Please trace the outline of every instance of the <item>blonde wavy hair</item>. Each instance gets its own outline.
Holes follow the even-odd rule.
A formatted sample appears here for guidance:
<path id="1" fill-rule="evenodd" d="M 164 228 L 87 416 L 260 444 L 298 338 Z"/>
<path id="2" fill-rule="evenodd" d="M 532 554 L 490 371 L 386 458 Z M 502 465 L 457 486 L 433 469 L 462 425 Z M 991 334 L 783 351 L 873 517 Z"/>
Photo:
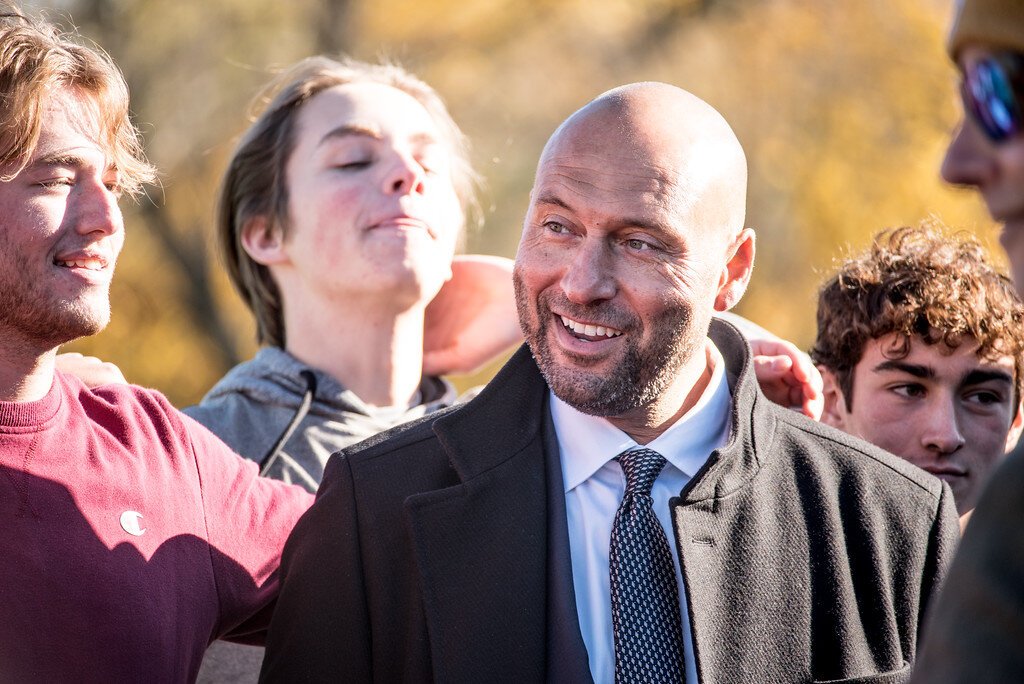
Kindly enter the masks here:
<path id="1" fill-rule="evenodd" d="M 130 120 L 128 89 L 122 74 L 107 54 L 97 47 L 83 45 L 76 34 L 65 33 L 44 20 L 30 18 L 14 6 L 0 3 L 0 175 L 0 181 L 7 182 L 17 176 L 29 161 L 38 143 L 43 112 L 48 98 L 60 90 L 72 90 L 83 94 L 96 115 L 99 126 L 100 141 L 118 173 L 119 191 L 134 195 L 140 193 L 143 185 L 155 179 L 155 169 L 146 161 L 138 129 Z"/>

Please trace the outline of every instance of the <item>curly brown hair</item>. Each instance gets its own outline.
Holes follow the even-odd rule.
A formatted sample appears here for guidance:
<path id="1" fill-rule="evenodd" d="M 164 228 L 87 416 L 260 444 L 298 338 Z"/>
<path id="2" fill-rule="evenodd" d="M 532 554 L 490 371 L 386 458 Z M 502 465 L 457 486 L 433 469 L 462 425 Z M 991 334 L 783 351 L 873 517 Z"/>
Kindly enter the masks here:
<path id="1" fill-rule="evenodd" d="M 898 342 L 887 353 L 892 359 L 906 358 L 913 339 L 919 338 L 929 345 L 941 344 L 952 353 L 967 337 L 979 342 L 978 356 L 987 359 L 1010 356 L 1014 361 L 1016 398 L 1021 396 L 1024 355 L 1024 308 L 1010 280 L 989 263 L 984 247 L 972 236 L 963 232 L 947 235 L 931 224 L 917 227 L 902 227 L 878 233 L 866 253 L 846 260 L 820 290 L 817 311 L 817 338 L 810 352 L 813 361 L 833 372 L 850 409 L 853 395 L 853 372 L 870 340 L 896 333 Z"/>

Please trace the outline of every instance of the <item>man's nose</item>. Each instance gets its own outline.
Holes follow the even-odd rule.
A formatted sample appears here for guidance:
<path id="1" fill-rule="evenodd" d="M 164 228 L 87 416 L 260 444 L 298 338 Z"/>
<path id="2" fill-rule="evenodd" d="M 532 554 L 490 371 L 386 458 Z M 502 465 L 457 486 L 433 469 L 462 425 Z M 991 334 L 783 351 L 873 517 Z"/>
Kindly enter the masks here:
<path id="1" fill-rule="evenodd" d="M 613 298 L 617 291 L 613 270 L 613 259 L 605 245 L 598 241 L 584 238 L 574 251 L 561 279 L 561 287 L 566 297 L 574 303 L 584 305 Z"/>
<path id="2" fill-rule="evenodd" d="M 942 454 L 950 454 L 957 451 L 966 443 L 959 425 L 960 420 L 953 399 L 949 397 L 944 397 L 935 401 L 930 405 L 926 416 L 922 417 L 921 427 L 922 431 L 921 436 L 922 445 L 931 452 Z"/>
<path id="3" fill-rule="evenodd" d="M 109 188 L 101 180 L 91 180 L 81 179 L 76 185 L 73 196 L 75 200 L 74 212 L 75 220 L 75 228 L 80 234 L 101 233 L 107 235 L 115 234 L 123 229 L 122 215 L 119 207 L 117 194 Z"/>
<path id="4" fill-rule="evenodd" d="M 944 180 L 952 184 L 959 185 L 982 186 L 990 180 L 994 172 L 991 153 L 991 144 L 974 123 L 965 117 L 959 125 L 950 142 L 941 167 L 941 174 Z"/>
<path id="5" fill-rule="evenodd" d="M 424 187 L 425 171 L 417 160 L 406 154 L 396 154 L 393 162 L 387 170 L 384 182 L 384 192 L 388 194 L 394 193 L 401 194 L 422 194 Z"/>

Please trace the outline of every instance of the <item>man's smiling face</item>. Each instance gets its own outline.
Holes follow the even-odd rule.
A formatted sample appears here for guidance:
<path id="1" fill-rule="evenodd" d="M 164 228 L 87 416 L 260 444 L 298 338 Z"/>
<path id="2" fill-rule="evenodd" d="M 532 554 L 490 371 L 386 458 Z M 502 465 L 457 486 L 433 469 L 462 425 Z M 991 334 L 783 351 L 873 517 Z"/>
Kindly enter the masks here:
<path id="1" fill-rule="evenodd" d="M 541 157 L 519 248 L 514 275 L 520 322 L 537 363 L 555 395 L 583 412 L 632 423 L 636 415 L 656 423 L 682 410 L 706 371 L 705 342 L 712 311 L 726 308 L 742 294 L 753 258 L 753 235 L 742 228 L 744 165 L 741 148 L 716 112 L 680 90 L 647 85 L 616 97 L 596 101 L 573 116 L 552 138 Z M 669 103 L 669 112 L 658 104 L 662 95 Z"/>
<path id="2" fill-rule="evenodd" d="M 664 182 L 648 168 L 628 168 L 631 161 L 580 155 L 552 155 L 540 168 L 517 258 L 515 279 L 520 318 L 529 344 L 550 386 L 561 399 L 581 410 L 597 415 L 617 415 L 647 404 L 664 391 L 683 364 L 701 350 L 714 298 L 714 278 L 693 238 L 664 206 L 668 203 Z"/>
<path id="3" fill-rule="evenodd" d="M 17 338 L 46 349 L 101 330 L 109 320 L 109 284 L 125 237 L 118 202 L 119 190 L 118 175 L 99 141 L 97 119 L 92 102 L 76 90 L 63 89 L 50 94 L 43 109 L 39 140 L 26 166 L 9 181 L 0 181 L 0 214 L 4 229 L 0 235 L 0 297 L 5 303 L 0 314 L 0 326 L 8 339 Z"/>

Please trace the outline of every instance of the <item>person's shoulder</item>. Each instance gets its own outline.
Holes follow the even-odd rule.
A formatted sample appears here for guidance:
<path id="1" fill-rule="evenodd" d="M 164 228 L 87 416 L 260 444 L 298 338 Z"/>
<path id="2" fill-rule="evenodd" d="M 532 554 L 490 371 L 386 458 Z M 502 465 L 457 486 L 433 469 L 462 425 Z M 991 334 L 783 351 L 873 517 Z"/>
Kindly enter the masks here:
<path id="1" fill-rule="evenodd" d="M 807 457 L 814 466 L 831 468 L 838 476 L 886 483 L 882 490 L 898 492 L 898 497 L 909 494 L 923 497 L 930 502 L 938 500 L 942 493 L 942 484 L 940 480 L 903 459 L 862 439 L 825 424 L 810 419 L 793 411 L 772 405 L 771 410 L 779 422 L 776 439 L 789 443 L 796 450 Z"/>
<path id="2" fill-rule="evenodd" d="M 258 406 L 265 402 L 254 396 L 253 388 L 264 381 L 263 365 L 259 362 L 258 357 L 240 363 L 233 367 L 210 388 L 198 403 L 184 408 L 183 412 L 193 417 L 201 415 L 215 415 L 227 409 L 236 409 L 240 407 Z"/>
<path id="3" fill-rule="evenodd" d="M 126 414 L 141 414 L 153 417 L 165 417 L 169 414 L 177 415 L 177 411 L 166 397 L 158 390 L 131 384 L 109 384 L 90 388 L 76 377 L 57 372 L 57 380 L 63 384 L 65 391 L 79 403 L 86 411 L 100 409 L 110 412 L 120 412 Z"/>
<path id="4" fill-rule="evenodd" d="M 400 515 L 407 497 L 452 486 L 458 483 L 458 477 L 440 440 L 433 429 L 437 419 L 459 409 L 451 407 L 388 430 L 334 453 L 326 464 L 315 507 L 321 510 L 344 511 L 355 507 L 367 513 L 364 520 L 372 520 L 377 527 L 384 520 L 392 521 L 384 528 L 401 529 L 401 521 L 393 516 Z M 377 541 L 386 538 L 386 532 L 380 532 Z"/>
<path id="5" fill-rule="evenodd" d="M 293 411 L 281 406 L 262 401 L 248 393 L 235 389 L 215 392 L 211 390 L 200 402 L 180 409 L 183 413 L 229 441 L 224 435 L 243 435 L 250 434 L 254 431 L 263 432 L 268 425 L 276 424 L 275 418 L 278 413 L 291 415 Z"/>
<path id="6" fill-rule="evenodd" d="M 272 443 L 282 428 L 294 415 L 303 398 L 300 390 L 283 387 L 280 381 L 284 376 L 274 376 L 275 369 L 281 364 L 274 361 L 285 354 L 278 349 L 263 349 L 254 358 L 236 365 L 209 390 L 199 403 L 183 408 L 182 412 L 214 433 L 235 450 L 247 456 L 254 457 L 250 452 L 261 452 Z"/>
<path id="7" fill-rule="evenodd" d="M 387 501 L 428 489 L 443 487 L 454 482 L 454 471 L 444 447 L 434 430 L 436 420 L 459 410 L 457 406 L 432 413 L 408 423 L 390 429 L 341 450 L 332 455 L 325 467 L 318 498 L 326 492 L 336 490 L 336 480 L 340 478 L 351 482 L 352 494 L 358 499 L 366 498 L 374 505 L 380 505 Z"/>
<path id="8" fill-rule="evenodd" d="M 144 444 L 159 443 L 169 448 L 173 443 L 184 444 L 190 441 L 184 417 L 159 390 L 128 384 L 112 384 L 89 388 L 76 377 L 57 373 L 57 381 L 61 383 L 69 401 L 81 411 L 82 419 L 91 423 L 130 449 L 140 448 Z"/>
<path id="9" fill-rule="evenodd" d="M 403 452 L 410 449 L 420 449 L 427 442 L 437 442 L 437 436 L 434 430 L 434 422 L 463 408 L 464 404 L 458 404 L 431 413 L 376 434 L 362 441 L 345 448 L 340 452 L 353 461 L 361 461 L 370 460 L 384 454 Z"/>

